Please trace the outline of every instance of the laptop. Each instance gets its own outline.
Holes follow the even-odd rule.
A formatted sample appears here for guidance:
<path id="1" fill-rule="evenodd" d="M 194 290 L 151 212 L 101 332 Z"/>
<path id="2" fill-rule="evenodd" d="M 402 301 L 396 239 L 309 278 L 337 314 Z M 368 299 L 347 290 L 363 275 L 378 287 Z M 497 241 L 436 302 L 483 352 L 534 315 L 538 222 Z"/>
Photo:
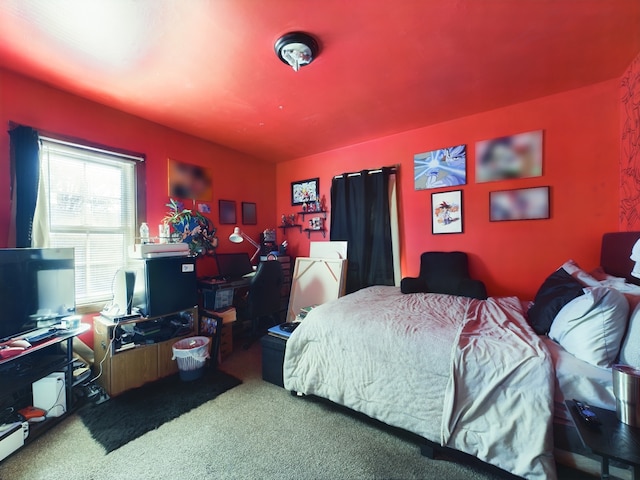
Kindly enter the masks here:
<path id="1" fill-rule="evenodd" d="M 239 280 L 246 276 L 253 273 L 253 269 L 249 255 L 246 253 L 232 253 L 228 254 L 216 254 L 219 276 L 228 281 Z"/>

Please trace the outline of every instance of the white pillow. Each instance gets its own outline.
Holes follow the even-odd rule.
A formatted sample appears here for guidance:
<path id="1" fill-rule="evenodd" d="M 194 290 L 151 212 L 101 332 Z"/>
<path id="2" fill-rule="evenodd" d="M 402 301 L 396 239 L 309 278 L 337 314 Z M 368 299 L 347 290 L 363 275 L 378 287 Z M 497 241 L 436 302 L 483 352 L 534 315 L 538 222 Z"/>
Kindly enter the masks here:
<path id="1" fill-rule="evenodd" d="M 627 325 L 629 306 L 624 296 L 616 290 L 604 287 L 588 287 L 584 289 L 585 294 L 573 300 L 563 307 L 553 321 L 548 336 L 557 342 L 567 351 L 582 360 L 599 367 L 608 368 L 616 361 Z"/>
<path id="2" fill-rule="evenodd" d="M 622 343 L 620 354 L 620 362 L 632 366 L 636 368 L 640 368 L 640 304 L 637 305 L 630 316 L 627 332 Z"/>

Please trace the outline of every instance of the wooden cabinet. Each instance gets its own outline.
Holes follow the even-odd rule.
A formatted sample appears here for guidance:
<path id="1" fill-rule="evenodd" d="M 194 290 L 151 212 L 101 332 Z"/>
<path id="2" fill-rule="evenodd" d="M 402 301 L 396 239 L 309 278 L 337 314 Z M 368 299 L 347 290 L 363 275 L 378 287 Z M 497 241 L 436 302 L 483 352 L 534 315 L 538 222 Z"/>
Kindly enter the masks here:
<path id="1" fill-rule="evenodd" d="M 155 380 L 159 378 L 158 373 L 158 354 L 157 345 L 152 345 L 121 352 L 111 357 L 111 373 L 110 377 L 100 377 L 105 379 L 109 378 L 109 382 L 102 383 L 107 392 L 111 396 L 115 396 L 125 391 Z"/>
<path id="2" fill-rule="evenodd" d="M 172 359 L 172 345 L 179 340 L 196 334 L 198 310 L 196 306 L 190 309 L 161 317 L 136 319 L 124 322 L 114 323 L 108 318 L 100 316 L 94 318 L 94 350 L 96 362 L 95 367 L 99 372 L 101 362 L 102 373 L 98 380 L 110 396 L 115 396 L 127 390 L 138 387 L 144 384 L 178 372 L 177 362 Z M 136 325 L 145 322 L 169 322 L 173 319 L 180 319 L 184 324 L 181 334 L 167 340 L 155 343 L 143 343 L 138 340 L 124 344 L 121 341 L 122 334 L 135 329 Z"/>

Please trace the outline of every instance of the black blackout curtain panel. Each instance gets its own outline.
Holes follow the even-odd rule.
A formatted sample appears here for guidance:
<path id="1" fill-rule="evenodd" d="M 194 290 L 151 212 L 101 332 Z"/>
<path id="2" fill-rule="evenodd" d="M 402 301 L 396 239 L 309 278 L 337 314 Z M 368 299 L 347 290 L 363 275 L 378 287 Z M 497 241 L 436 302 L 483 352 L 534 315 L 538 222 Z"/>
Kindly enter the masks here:
<path id="1" fill-rule="evenodd" d="M 344 174 L 333 179 L 331 189 L 331 211 L 330 240 L 335 241 L 348 241 L 348 257 L 346 293 L 351 293 L 365 287 L 375 285 L 394 285 L 394 277 L 389 199 L 389 178 L 392 172 L 392 168 L 384 168 L 373 173 L 367 170 L 354 174 Z"/>
<path id="2" fill-rule="evenodd" d="M 13 238 L 9 238 L 9 244 L 18 247 L 31 247 L 32 226 L 38 191 L 39 173 L 39 136 L 37 131 L 29 127 L 17 126 L 9 131 L 10 139 L 12 218 L 15 226 L 12 230 L 15 235 L 15 244 Z"/>

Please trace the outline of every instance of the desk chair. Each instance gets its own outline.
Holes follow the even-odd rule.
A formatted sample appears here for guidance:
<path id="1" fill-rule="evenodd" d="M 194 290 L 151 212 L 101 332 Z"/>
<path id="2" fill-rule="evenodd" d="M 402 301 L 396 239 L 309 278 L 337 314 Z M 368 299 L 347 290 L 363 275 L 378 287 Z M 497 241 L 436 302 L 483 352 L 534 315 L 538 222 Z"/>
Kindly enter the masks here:
<path id="1" fill-rule="evenodd" d="M 255 340 L 261 336 L 260 321 L 266 317 L 269 323 L 268 327 L 280 322 L 278 315 L 281 310 L 281 289 L 284 281 L 284 277 L 280 261 L 275 260 L 260 262 L 248 288 L 246 316 L 252 321 L 251 337 L 242 347 L 247 350 Z"/>

